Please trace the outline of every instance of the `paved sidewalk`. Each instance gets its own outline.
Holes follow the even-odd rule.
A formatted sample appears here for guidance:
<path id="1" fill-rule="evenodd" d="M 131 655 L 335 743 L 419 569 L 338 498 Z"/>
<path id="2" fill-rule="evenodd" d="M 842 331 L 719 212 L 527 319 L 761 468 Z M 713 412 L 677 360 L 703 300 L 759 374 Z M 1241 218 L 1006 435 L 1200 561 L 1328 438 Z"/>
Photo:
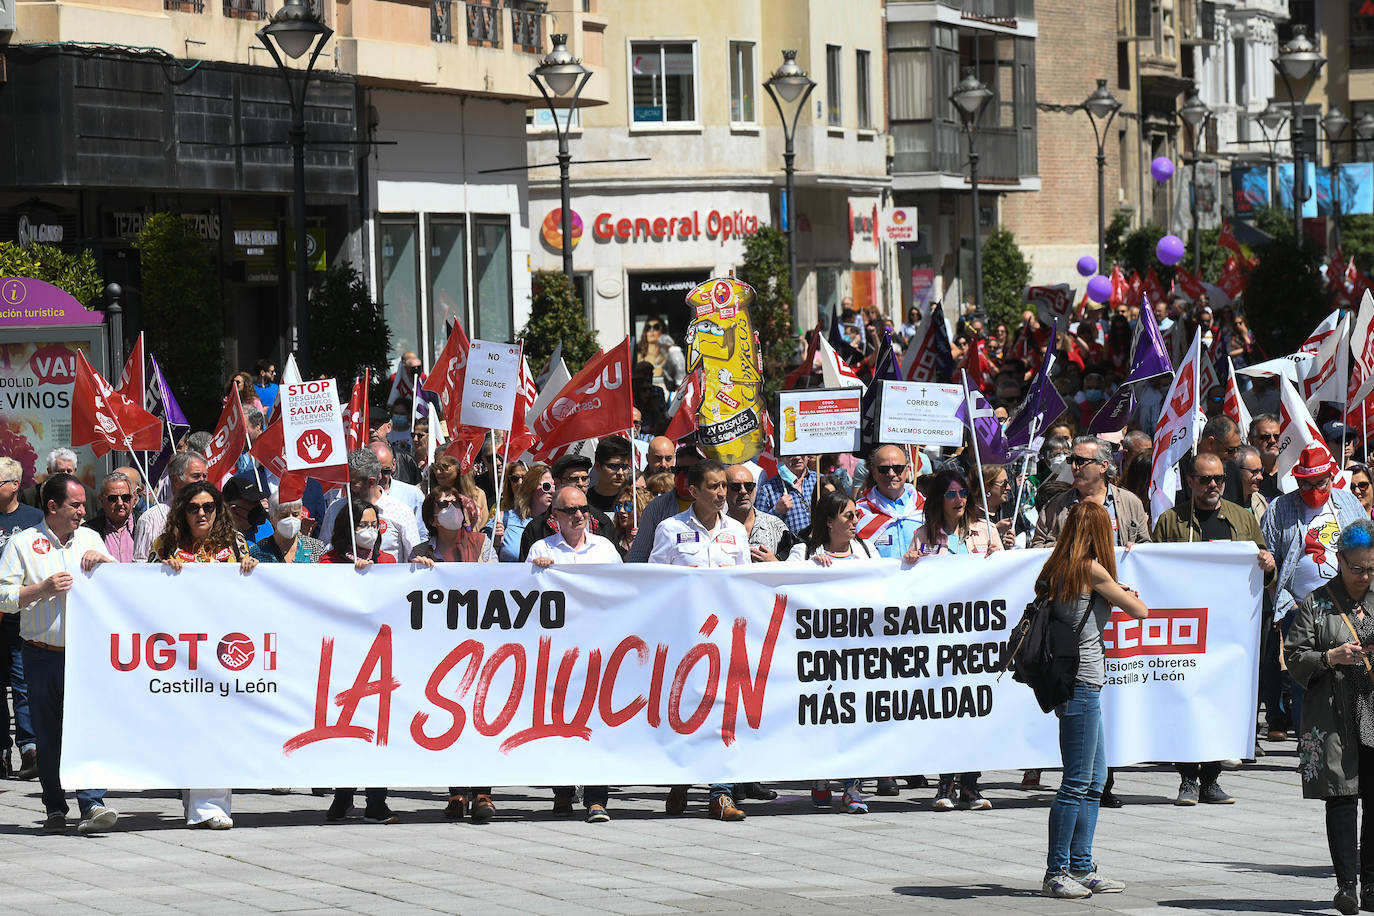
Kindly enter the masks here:
<path id="1" fill-rule="evenodd" d="M 815 811 L 803 786 L 783 786 L 775 803 L 747 802 L 748 821 L 728 824 L 706 820 L 704 787 L 694 788 L 688 816 L 673 819 L 662 812 L 665 789 L 633 786 L 611 796 L 612 823 L 597 825 L 552 817 L 547 789 L 497 790 L 498 817 L 486 827 L 442 820 L 443 790 L 397 792 L 390 803 L 404 820 L 397 826 L 322 823 L 329 798 L 249 792 L 235 794 L 236 829 L 220 833 L 183 828 L 180 801 L 170 793 L 112 794 L 109 800 L 124 816 L 116 833 L 91 837 L 41 835 L 37 783 L 0 782 L 0 899 L 8 912 L 43 914 L 94 910 L 118 913 L 309 912 L 581 913 L 866 913 L 1061 914 L 1329 913 L 1333 885 L 1320 804 L 1301 800 L 1292 741 L 1266 745 L 1271 755 L 1220 780 L 1237 799 L 1235 806 L 1174 808 L 1177 779 L 1166 766 L 1118 770 L 1116 789 L 1128 806 L 1101 814 L 1096 847 L 1103 873 L 1128 881 L 1127 892 L 1074 903 L 1039 898 L 1051 788 L 1022 790 L 1019 772 L 985 773 L 983 785 L 994 811 L 936 813 L 928 805 L 934 789 L 903 790 L 900 798 L 871 798 L 868 816 Z M 1046 786 L 1057 785 L 1058 772 L 1045 772 Z"/>

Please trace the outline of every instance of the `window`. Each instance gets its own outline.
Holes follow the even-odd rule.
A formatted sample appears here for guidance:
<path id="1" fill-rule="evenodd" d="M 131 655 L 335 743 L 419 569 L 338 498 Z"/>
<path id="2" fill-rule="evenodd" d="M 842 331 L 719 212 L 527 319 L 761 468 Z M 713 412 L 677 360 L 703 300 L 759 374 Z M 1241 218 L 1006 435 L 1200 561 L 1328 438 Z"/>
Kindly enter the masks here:
<path id="1" fill-rule="evenodd" d="M 384 313 L 397 352 L 411 351 L 420 352 L 419 299 L 419 270 L 418 229 L 414 214 L 381 218 L 381 284 Z"/>
<path id="2" fill-rule="evenodd" d="M 1351 70 L 1374 70 L 1374 9 L 1362 0 L 1350 0 L 1350 28 L 1349 49 Z"/>
<path id="3" fill-rule="evenodd" d="M 513 340 L 513 296 L 511 279 L 510 236 L 509 218 L 504 216 L 473 216 L 473 262 L 475 302 L 473 336 L 491 341 L 504 342 Z"/>
<path id="4" fill-rule="evenodd" d="M 842 126 L 842 120 L 841 48 L 835 45 L 826 45 L 827 123 L 831 126 Z"/>
<path id="5" fill-rule="evenodd" d="M 862 130 L 871 130 L 873 126 L 870 113 L 870 52 L 866 50 L 857 50 L 856 56 L 857 127 Z"/>
<path id="6" fill-rule="evenodd" d="M 630 42 L 630 63 L 633 124 L 696 122 L 695 43 Z"/>
<path id="7" fill-rule="evenodd" d="M 429 331 L 428 336 L 431 351 L 427 363 L 433 364 L 447 339 L 447 326 L 451 321 L 467 328 L 467 279 L 465 267 L 466 254 L 465 243 L 466 231 L 464 218 L 460 215 L 450 216 L 435 216 L 430 219 L 428 230 Z"/>
<path id="8" fill-rule="evenodd" d="M 729 45 L 730 87 L 730 122 L 751 124 L 756 122 L 755 107 L 755 95 L 754 60 L 755 46 L 754 42 L 738 41 L 731 41 Z"/>

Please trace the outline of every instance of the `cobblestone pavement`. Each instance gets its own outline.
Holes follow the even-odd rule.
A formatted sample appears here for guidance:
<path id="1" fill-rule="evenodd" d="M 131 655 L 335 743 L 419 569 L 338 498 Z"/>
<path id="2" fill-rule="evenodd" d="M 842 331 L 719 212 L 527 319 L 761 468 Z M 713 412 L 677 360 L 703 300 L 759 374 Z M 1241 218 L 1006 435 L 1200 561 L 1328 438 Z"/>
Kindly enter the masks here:
<path id="1" fill-rule="evenodd" d="M 498 816 L 488 825 L 444 821 L 442 789 L 396 791 L 390 802 L 403 819 L 399 825 L 323 824 L 328 801 L 301 788 L 288 795 L 246 790 L 234 796 L 235 830 L 216 832 L 184 829 L 179 796 L 171 792 L 111 793 L 108 802 L 123 814 L 117 832 L 90 837 L 42 835 L 37 783 L 0 782 L 0 898 L 9 912 L 50 913 L 94 910 L 120 913 L 307 912 L 602 913 L 883 913 L 1038 914 L 1094 912 L 1156 914 L 1329 913 L 1333 885 L 1320 804 L 1301 800 L 1293 742 L 1266 745 L 1269 755 L 1221 778 L 1235 806 L 1173 807 L 1178 782 L 1170 767 L 1147 766 L 1118 770 L 1116 791 L 1128 804 L 1102 813 L 1095 846 L 1102 873 L 1128 881 L 1127 892 L 1074 903 L 1039 898 L 1051 788 L 1021 789 L 1019 772 L 986 773 L 982 784 L 995 810 L 936 812 L 929 807 L 933 789 L 903 789 L 900 798 L 870 798 L 870 815 L 814 810 L 804 785 L 782 785 L 777 801 L 743 803 L 750 817 L 740 824 L 707 821 L 704 787 L 695 787 L 686 817 L 664 815 L 662 787 L 625 787 L 612 794 L 610 824 L 552 816 L 548 789 L 497 789 Z M 1059 773 L 1046 770 L 1044 784 L 1055 787 Z"/>

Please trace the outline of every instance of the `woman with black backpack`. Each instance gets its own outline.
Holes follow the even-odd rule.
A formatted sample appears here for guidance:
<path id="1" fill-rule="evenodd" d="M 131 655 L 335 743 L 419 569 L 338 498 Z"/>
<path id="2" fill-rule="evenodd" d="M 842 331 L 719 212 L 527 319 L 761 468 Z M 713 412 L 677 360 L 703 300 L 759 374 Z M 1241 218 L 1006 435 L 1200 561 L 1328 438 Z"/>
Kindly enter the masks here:
<path id="1" fill-rule="evenodd" d="M 1064 899 L 1085 898 L 1094 893 L 1112 893 L 1124 891 L 1124 883 L 1101 876 L 1093 859 L 1092 845 L 1107 768 L 1105 741 L 1099 694 L 1105 681 L 1105 656 L 1102 632 L 1114 605 L 1136 619 L 1146 619 L 1148 611 L 1136 592 L 1117 582 L 1115 551 L 1110 515 L 1104 507 L 1086 499 L 1073 506 L 1036 584 L 1037 596 L 1047 600 L 1059 630 L 1078 637 L 1077 669 L 1071 697 L 1054 708 L 1059 724 L 1063 777 L 1049 812 L 1047 870 L 1042 883 L 1042 896 Z"/>

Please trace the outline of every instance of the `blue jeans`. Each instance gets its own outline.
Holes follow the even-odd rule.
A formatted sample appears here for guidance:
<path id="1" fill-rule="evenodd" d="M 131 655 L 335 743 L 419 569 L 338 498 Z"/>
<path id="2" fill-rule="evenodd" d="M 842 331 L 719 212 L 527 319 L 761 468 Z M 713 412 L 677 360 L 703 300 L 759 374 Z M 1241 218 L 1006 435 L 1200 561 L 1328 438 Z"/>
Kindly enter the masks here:
<path id="1" fill-rule="evenodd" d="M 1108 773 L 1100 701 L 1100 688 L 1079 683 L 1075 685 L 1073 696 L 1054 710 L 1059 721 L 1063 777 L 1050 810 L 1048 830 L 1049 836 L 1046 877 L 1051 877 L 1066 871 L 1085 873 L 1093 870 L 1092 847 L 1102 791 Z"/>
<path id="2" fill-rule="evenodd" d="M 59 777 L 62 742 L 65 653 L 26 645 L 23 650 L 23 662 L 29 685 L 29 699 L 36 738 L 41 750 L 37 762 L 45 813 L 69 813 L 69 808 Z M 76 792 L 79 810 L 83 817 L 94 805 L 103 805 L 105 789 L 84 789 Z"/>
<path id="3" fill-rule="evenodd" d="M 14 714 L 14 736 L 13 743 L 21 752 L 34 749 L 36 745 L 33 730 L 23 663 L 23 641 L 19 634 L 20 614 L 2 614 L 0 618 L 0 671 L 8 674 L 0 674 L 0 751 L 7 752 L 11 745 L 9 705 L 4 702 L 4 686 L 8 682 L 12 694 Z"/>

